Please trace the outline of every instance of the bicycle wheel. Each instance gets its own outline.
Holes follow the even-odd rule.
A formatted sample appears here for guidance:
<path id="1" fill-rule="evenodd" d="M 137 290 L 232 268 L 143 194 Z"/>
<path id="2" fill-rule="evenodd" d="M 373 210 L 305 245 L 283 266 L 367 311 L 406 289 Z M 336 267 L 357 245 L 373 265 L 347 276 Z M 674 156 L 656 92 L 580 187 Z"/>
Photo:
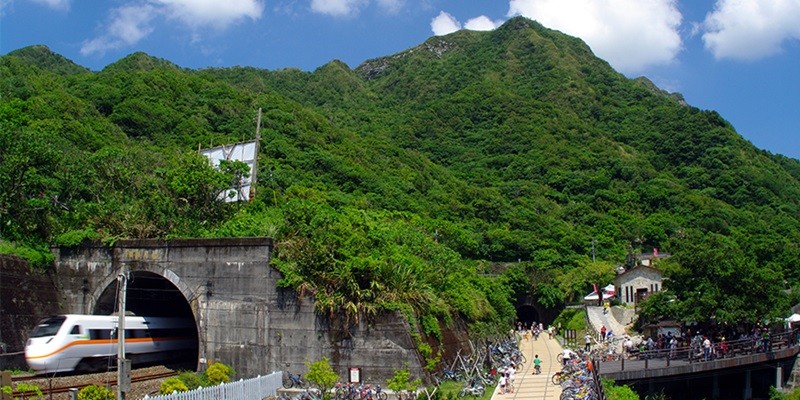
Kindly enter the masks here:
<path id="1" fill-rule="evenodd" d="M 387 400 L 388 398 L 388 397 L 387 393 L 383 392 L 379 392 L 381 393 L 378 393 L 377 398 L 380 400 Z"/>
<path id="2" fill-rule="evenodd" d="M 552 376 L 551 380 L 554 385 L 559 385 L 561 382 L 561 372 L 557 372 Z"/>
<path id="3" fill-rule="evenodd" d="M 288 372 L 284 372 L 283 376 L 282 377 L 282 382 L 283 388 L 287 389 L 292 388 L 294 383 L 290 376 Z"/>

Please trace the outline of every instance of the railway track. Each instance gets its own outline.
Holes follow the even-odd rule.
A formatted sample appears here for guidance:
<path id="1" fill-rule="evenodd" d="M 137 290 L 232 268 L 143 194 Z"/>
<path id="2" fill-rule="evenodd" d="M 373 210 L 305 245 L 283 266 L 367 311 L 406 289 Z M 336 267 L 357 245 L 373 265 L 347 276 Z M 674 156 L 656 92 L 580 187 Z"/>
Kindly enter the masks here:
<path id="1" fill-rule="evenodd" d="M 116 387 L 116 378 L 110 380 L 106 374 L 94 375 L 75 376 L 54 378 L 48 378 L 40 376 L 19 376 L 11 378 L 14 383 L 26 383 L 30 382 L 43 383 L 45 385 L 37 385 L 41 391 L 44 398 L 51 399 L 55 399 L 54 395 L 65 394 L 69 393 L 71 388 L 80 390 L 86 387 L 94 384 L 102 386 Z M 137 374 L 131 377 L 131 384 L 163 379 L 169 377 L 178 375 L 178 372 L 170 370 L 165 371 L 161 371 L 149 372 Z M 11 398 L 26 398 L 38 395 L 33 391 L 14 391 Z"/>

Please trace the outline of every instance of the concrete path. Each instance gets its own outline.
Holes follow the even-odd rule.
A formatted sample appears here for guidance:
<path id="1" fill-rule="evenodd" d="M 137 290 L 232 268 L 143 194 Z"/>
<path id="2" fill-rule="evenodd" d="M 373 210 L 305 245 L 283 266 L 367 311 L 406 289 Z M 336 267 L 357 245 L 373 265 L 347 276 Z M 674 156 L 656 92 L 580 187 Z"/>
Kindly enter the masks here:
<path id="1" fill-rule="evenodd" d="M 564 351 L 556 339 L 550 339 L 547 333 L 542 333 L 537 341 L 532 338 L 527 341 L 523 338 L 520 343 L 520 347 L 527 360 L 520 371 L 516 372 L 514 393 L 499 394 L 499 387 L 496 387 L 491 400 L 559 400 L 561 392 L 561 386 L 552 384 L 551 378 L 554 373 L 561 370 L 561 366 L 558 364 L 557 355 Z M 533 360 L 536 353 L 542 361 L 542 373 L 534 376 Z"/>
<path id="2" fill-rule="evenodd" d="M 614 349 L 618 354 L 622 352 L 622 342 L 621 338 L 627 333 L 624 325 L 623 325 L 613 317 L 612 313 L 603 313 L 603 307 L 597 306 L 587 306 L 587 312 L 588 318 L 595 332 L 599 332 L 602 326 L 605 326 L 607 330 L 611 330 L 613 333 L 613 337 L 616 348 Z M 601 339 L 598 336 L 592 346 L 596 345 Z M 584 344 L 583 338 L 579 338 L 579 343 Z"/>

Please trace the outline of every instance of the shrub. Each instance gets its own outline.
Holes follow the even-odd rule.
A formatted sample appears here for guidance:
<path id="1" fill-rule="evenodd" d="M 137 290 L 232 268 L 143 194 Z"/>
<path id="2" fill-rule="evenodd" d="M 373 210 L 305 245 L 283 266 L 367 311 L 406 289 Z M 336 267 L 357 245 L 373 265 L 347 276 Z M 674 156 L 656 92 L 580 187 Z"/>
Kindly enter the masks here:
<path id="1" fill-rule="evenodd" d="M 235 373 L 232 367 L 219 362 L 216 362 L 209 366 L 205 373 L 205 381 L 210 385 L 218 385 L 224 383 L 230 382 L 231 378 Z"/>
<path id="2" fill-rule="evenodd" d="M 4 386 L 0 387 L 0 393 L 7 395 L 9 399 L 14 390 L 20 393 L 25 393 L 31 395 L 29 397 L 25 397 L 15 398 L 16 399 L 24 400 L 31 399 L 38 399 L 42 398 L 43 394 L 41 390 L 37 385 L 33 385 L 24 383 L 17 384 L 15 390 L 10 386 Z M 4 398 L 6 397 L 0 396 Z"/>
<path id="3" fill-rule="evenodd" d="M 103 386 L 95 385 L 90 385 L 78 391 L 77 400 L 114 400 L 115 396 L 113 392 L 109 389 Z"/>
<path id="4" fill-rule="evenodd" d="M 160 389 L 160 394 L 170 394 L 174 392 L 184 392 L 189 390 L 188 386 L 178 377 L 171 377 L 162 382 Z"/>
<path id="5" fill-rule="evenodd" d="M 638 394 L 632 390 L 629 386 L 625 385 L 621 386 L 617 386 L 612 380 L 607 380 L 603 379 L 602 384 L 607 400 L 639 400 L 640 398 Z"/>
<path id="6" fill-rule="evenodd" d="M 190 390 L 192 390 L 202 386 L 202 381 L 200 377 L 194 372 L 190 371 L 184 371 L 179 374 L 177 378 L 181 380 L 186 386 Z"/>

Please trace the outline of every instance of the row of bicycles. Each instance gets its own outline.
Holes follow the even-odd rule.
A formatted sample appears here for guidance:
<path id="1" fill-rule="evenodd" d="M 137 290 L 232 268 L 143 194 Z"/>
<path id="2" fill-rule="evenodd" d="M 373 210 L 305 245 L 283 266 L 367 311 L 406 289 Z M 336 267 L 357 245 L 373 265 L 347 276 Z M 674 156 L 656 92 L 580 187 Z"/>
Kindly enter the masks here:
<path id="1" fill-rule="evenodd" d="M 600 400 L 604 399 L 602 388 L 594 371 L 594 367 L 588 353 L 581 353 L 568 360 L 564 363 L 561 371 L 555 373 L 551 378 L 553 384 L 562 386 L 561 400 Z"/>
<path id="2" fill-rule="evenodd" d="M 493 387 L 498 383 L 499 375 L 504 371 L 510 368 L 520 369 L 526 361 L 524 354 L 519 350 L 517 337 L 513 337 L 504 338 L 476 346 L 473 342 L 469 344 L 474 351 L 470 355 L 466 356 L 459 351 L 453 361 L 439 373 L 432 376 L 433 383 L 437 386 L 446 381 L 459 381 L 465 384 L 458 394 L 461 398 L 470 396 L 483 397 L 487 387 Z"/>
<path id="3" fill-rule="evenodd" d="M 332 398 L 336 400 L 388 400 L 388 393 L 384 391 L 380 385 L 373 386 L 369 384 L 365 384 L 343 383 L 339 382 L 333 389 L 333 394 Z M 283 382 L 284 389 L 304 389 L 293 396 L 284 391 L 278 395 L 279 400 L 323 400 L 322 392 L 316 388 L 311 388 L 309 384 L 299 375 L 284 371 Z M 398 400 L 417 400 L 417 393 L 410 391 L 404 391 L 399 393 L 395 393 L 394 397 Z"/>
<path id="4" fill-rule="evenodd" d="M 442 383 L 448 381 L 457 381 L 465 383 L 457 396 L 462 397 L 482 397 L 485 393 L 487 387 L 492 388 L 498 383 L 499 375 L 510 368 L 520 369 L 527 360 L 519 349 L 517 338 L 513 336 L 475 346 L 471 341 L 472 354 L 468 356 L 464 355 L 459 351 L 453 361 L 439 373 L 431 376 L 431 381 L 434 385 L 434 391 Z M 338 400 L 387 400 L 389 396 L 379 385 L 374 386 L 346 383 L 339 383 L 333 390 L 333 399 Z M 279 396 L 279 400 L 322 400 L 322 393 L 317 389 L 310 388 L 300 375 L 284 372 L 283 387 L 287 389 L 294 388 L 305 389 L 292 397 L 286 392 L 282 392 Z M 413 391 L 405 391 L 400 393 L 394 393 L 394 397 L 400 400 L 416 400 L 420 393 Z M 423 392 L 422 398 L 426 398 Z"/>
<path id="5" fill-rule="evenodd" d="M 334 389 L 334 394 L 333 398 L 336 400 L 388 400 L 388 394 L 378 385 L 373 388 L 370 384 L 363 384 L 359 385 L 351 383 L 342 384 L 340 381 Z"/>

